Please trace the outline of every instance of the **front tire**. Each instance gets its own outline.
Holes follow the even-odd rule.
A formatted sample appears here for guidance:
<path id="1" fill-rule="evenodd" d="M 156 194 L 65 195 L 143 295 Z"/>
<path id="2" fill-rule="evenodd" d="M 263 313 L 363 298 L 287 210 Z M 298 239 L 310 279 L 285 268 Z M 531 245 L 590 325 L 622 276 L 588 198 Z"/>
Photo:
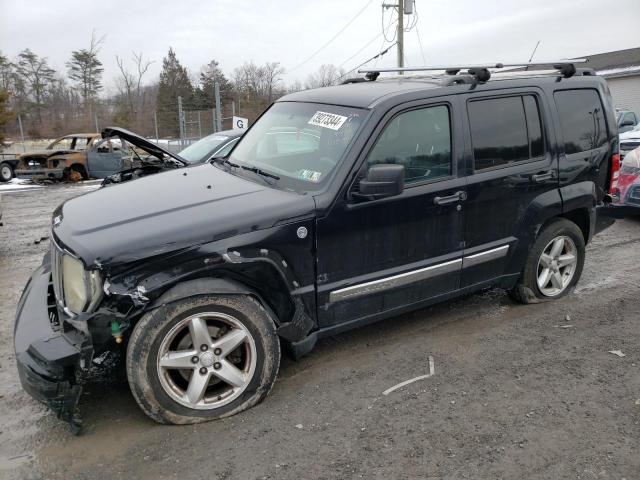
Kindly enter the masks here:
<path id="1" fill-rule="evenodd" d="M 516 285 L 510 294 L 516 301 L 526 304 L 552 300 L 560 298 L 571 292 L 579 280 L 583 269 L 585 257 L 585 244 L 582 232 L 576 224 L 564 218 L 559 218 L 553 220 L 542 229 L 529 252 L 522 274 Z"/>
<path id="2" fill-rule="evenodd" d="M 266 397 L 275 381 L 280 361 L 280 347 L 273 320 L 257 300 L 249 296 L 229 296 L 205 295 L 185 299 L 165 305 L 144 315 L 133 330 L 127 349 L 127 375 L 134 398 L 145 413 L 159 423 L 191 424 L 230 416 L 252 407 Z"/>
<path id="3" fill-rule="evenodd" d="M 0 182 L 8 182 L 14 177 L 14 173 L 12 168 L 10 164 L 5 162 L 6 163 L 0 163 Z"/>

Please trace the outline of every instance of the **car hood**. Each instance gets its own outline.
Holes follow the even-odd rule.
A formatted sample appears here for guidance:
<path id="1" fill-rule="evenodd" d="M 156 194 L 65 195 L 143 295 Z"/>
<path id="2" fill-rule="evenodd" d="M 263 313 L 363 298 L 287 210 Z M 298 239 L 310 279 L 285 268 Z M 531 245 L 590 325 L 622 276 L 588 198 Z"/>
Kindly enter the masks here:
<path id="1" fill-rule="evenodd" d="M 619 134 L 619 138 L 621 142 L 625 140 L 640 140 L 640 130 L 632 130 Z"/>
<path id="2" fill-rule="evenodd" d="M 102 138 L 119 137 L 124 140 L 139 148 L 160 160 L 164 162 L 164 157 L 167 156 L 173 159 L 184 167 L 190 163 L 178 155 L 165 149 L 134 133 L 125 129 L 118 127 L 107 127 L 101 131 Z"/>
<path id="3" fill-rule="evenodd" d="M 312 197 L 275 189 L 228 173 L 210 163 L 164 172 L 95 191 L 69 200 L 57 208 L 53 216 L 53 234 L 60 243 L 82 258 L 87 266 L 121 264 L 273 226 L 277 223 L 286 223 L 305 215 L 313 215 L 316 206 Z"/>

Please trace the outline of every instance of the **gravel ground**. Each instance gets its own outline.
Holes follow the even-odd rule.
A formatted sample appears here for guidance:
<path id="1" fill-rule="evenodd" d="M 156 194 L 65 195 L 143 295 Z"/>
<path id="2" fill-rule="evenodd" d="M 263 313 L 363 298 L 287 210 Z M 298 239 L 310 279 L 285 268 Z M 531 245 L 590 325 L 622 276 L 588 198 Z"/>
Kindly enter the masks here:
<path id="1" fill-rule="evenodd" d="M 65 479 L 142 478 L 281 479 L 436 479 L 522 478 L 533 479 L 639 479 L 640 470 L 640 219 L 620 221 L 597 237 L 589 247 L 584 273 L 575 293 L 555 302 L 529 306 L 515 305 L 502 291 L 494 290 L 405 315 L 320 342 L 315 351 L 298 362 L 284 359 L 274 390 L 263 403 L 243 414 L 208 424 L 178 427 L 157 425 L 141 414 L 125 384 L 96 385 L 84 394 L 80 404 L 87 428 L 78 438 L 19 388 L 12 345 L 14 309 L 23 286 L 48 246 L 48 241 L 33 243 L 46 235 L 52 210 L 63 200 L 90 190 L 96 186 L 74 185 L 3 194 L 4 226 L 0 230 L 0 478 Z M 385 395 L 381 392 L 400 382 L 429 372 L 429 356 L 434 362 L 434 375 Z M 607 352 L 621 349 L 624 358 Z"/>

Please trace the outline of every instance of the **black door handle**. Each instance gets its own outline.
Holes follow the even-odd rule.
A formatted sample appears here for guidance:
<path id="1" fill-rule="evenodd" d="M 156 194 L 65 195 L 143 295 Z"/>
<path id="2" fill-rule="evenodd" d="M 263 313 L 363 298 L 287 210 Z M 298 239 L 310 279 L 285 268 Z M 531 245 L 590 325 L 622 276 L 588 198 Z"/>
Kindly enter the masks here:
<path id="1" fill-rule="evenodd" d="M 434 197 L 434 204 L 442 206 L 445 205 L 455 203 L 466 200 L 467 196 L 466 191 L 459 191 L 454 194 L 449 196 L 442 196 L 444 197 L 438 196 Z"/>
<path id="2" fill-rule="evenodd" d="M 539 183 L 552 179 L 554 176 L 552 171 L 547 171 L 549 172 L 544 172 L 539 174 L 535 174 L 531 175 L 531 178 L 533 182 Z"/>

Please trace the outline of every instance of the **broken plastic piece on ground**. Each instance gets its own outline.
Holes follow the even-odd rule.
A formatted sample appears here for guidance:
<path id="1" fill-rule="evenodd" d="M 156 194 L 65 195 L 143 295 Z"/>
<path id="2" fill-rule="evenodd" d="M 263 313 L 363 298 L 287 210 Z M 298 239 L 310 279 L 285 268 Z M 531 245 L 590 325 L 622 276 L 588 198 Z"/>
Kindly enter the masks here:
<path id="1" fill-rule="evenodd" d="M 385 396 L 394 391 L 407 385 L 420 380 L 428 378 L 434 375 L 434 360 L 432 356 L 429 356 L 429 374 L 424 375 L 416 377 L 402 382 L 382 392 Z"/>
<path id="2" fill-rule="evenodd" d="M 626 355 L 620 350 L 613 350 L 608 352 L 609 353 L 613 354 L 619 357 L 625 357 Z"/>

